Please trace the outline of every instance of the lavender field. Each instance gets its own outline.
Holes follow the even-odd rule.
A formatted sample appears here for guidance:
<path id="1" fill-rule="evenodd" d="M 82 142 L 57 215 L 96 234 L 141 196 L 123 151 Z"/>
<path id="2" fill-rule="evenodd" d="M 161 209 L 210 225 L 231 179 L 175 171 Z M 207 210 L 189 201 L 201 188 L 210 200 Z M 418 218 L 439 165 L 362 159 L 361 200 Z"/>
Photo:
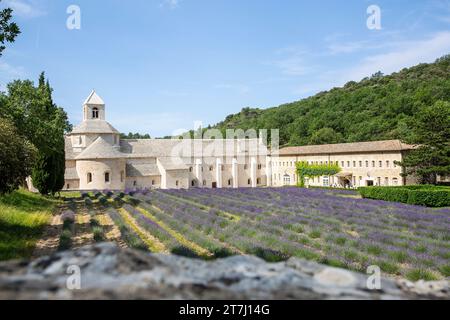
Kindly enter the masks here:
<path id="1" fill-rule="evenodd" d="M 429 280 L 450 277 L 450 209 L 434 209 L 380 201 L 358 199 L 352 192 L 291 188 L 274 189 L 270 188 L 249 189 L 217 189 L 163 190 L 132 193 L 126 203 L 109 210 L 115 222 L 122 217 L 125 223 L 131 221 L 137 234 L 144 234 L 150 250 L 210 259 L 239 254 L 253 254 L 269 261 L 279 261 L 294 257 L 304 258 L 326 264 L 364 272 L 369 265 L 378 265 L 385 274 L 404 277 L 413 280 L 424 279 Z"/>

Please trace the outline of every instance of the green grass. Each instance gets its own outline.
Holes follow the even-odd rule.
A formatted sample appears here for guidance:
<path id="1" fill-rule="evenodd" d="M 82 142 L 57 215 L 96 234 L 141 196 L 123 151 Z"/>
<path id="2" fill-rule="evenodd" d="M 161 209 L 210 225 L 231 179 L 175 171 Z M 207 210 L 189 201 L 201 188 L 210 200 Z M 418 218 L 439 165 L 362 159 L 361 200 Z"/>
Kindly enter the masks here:
<path id="1" fill-rule="evenodd" d="M 427 270 L 421 269 L 413 269 L 406 274 L 406 278 L 409 280 L 413 281 L 417 281 L 421 280 L 430 281 L 438 280 L 438 278 L 431 272 Z"/>
<path id="2" fill-rule="evenodd" d="M 49 222 L 53 211 L 59 202 L 53 199 L 43 197 L 23 190 L 19 190 L 7 195 L 0 195 L 0 260 L 4 260 L 26 258 L 30 257 L 37 242 L 40 238 L 45 227 Z"/>

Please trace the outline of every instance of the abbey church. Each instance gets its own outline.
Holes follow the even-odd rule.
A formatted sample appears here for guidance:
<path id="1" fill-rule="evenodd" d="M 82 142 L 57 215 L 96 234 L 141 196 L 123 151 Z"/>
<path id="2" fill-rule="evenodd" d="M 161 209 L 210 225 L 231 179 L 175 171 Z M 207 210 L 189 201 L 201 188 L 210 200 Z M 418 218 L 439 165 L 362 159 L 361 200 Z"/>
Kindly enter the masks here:
<path id="1" fill-rule="evenodd" d="M 114 190 L 154 188 L 170 189 L 205 188 L 236 188 L 273 186 L 278 187 L 297 185 L 296 163 L 300 161 L 310 164 L 338 164 L 342 171 L 333 176 L 315 177 L 306 180 L 306 184 L 310 186 L 333 187 L 386 186 L 416 183 L 403 177 L 402 168 L 396 165 L 413 146 L 407 145 L 398 140 L 350 143 L 315 146 L 290 147 L 269 151 L 265 143 L 258 139 L 121 139 L 119 131 L 106 121 L 105 102 L 93 91 L 83 104 L 83 121 L 66 136 L 66 166 L 64 190 Z"/>
<path id="2" fill-rule="evenodd" d="M 65 190 L 116 190 L 144 188 L 161 188 L 165 189 L 197 187 L 220 188 L 254 187 L 267 185 L 266 173 L 267 147 L 257 139 L 230 140 L 180 139 L 149 139 L 137 140 L 121 139 L 119 131 L 106 121 L 106 111 L 104 102 L 94 90 L 85 101 L 83 107 L 83 121 L 66 136 L 66 159 Z"/>

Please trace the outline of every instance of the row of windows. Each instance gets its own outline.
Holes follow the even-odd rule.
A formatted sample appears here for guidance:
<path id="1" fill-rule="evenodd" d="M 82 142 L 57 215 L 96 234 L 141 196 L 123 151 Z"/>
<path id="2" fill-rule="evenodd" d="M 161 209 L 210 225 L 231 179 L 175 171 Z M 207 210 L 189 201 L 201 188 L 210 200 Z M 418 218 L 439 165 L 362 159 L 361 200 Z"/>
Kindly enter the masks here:
<path id="1" fill-rule="evenodd" d="M 380 168 L 384 168 L 382 167 L 390 168 L 392 163 L 388 160 L 384 161 L 371 161 L 367 160 L 365 161 L 334 161 L 336 162 L 331 161 L 330 164 L 334 164 L 338 165 L 343 168 L 355 168 L 359 167 L 362 168 L 364 164 L 366 168 L 370 167 L 370 165 L 374 168 L 378 166 Z M 296 162 L 292 161 L 287 161 L 289 162 L 274 162 L 275 167 L 276 166 L 288 166 L 295 167 Z M 328 165 L 328 161 L 307 161 L 307 163 L 313 165 L 313 164 L 320 165 L 318 164 L 323 165 L 323 164 Z M 396 165 L 394 161 L 392 164 L 395 169 Z"/>
<path id="2" fill-rule="evenodd" d="M 390 180 L 387 176 L 383 179 L 382 177 L 377 177 L 376 181 L 371 180 L 367 180 L 367 185 L 385 186 L 394 185 L 394 186 L 398 185 L 399 181 L 399 179 L 395 177 L 391 179 L 391 183 L 390 185 Z M 331 177 L 325 176 L 321 177 L 310 178 L 308 182 L 313 183 L 320 183 L 322 178 L 322 184 L 327 187 L 330 186 L 337 186 L 338 184 L 338 179 L 332 176 Z M 353 175 L 351 183 L 352 186 L 356 186 L 358 181 L 359 186 L 361 186 L 363 182 L 363 177 L 361 176 L 357 177 Z M 350 184 L 350 181 L 347 182 Z"/>
<path id="3" fill-rule="evenodd" d="M 209 166 L 209 171 L 214 171 L 215 167 L 216 166 Z M 258 170 L 261 170 L 262 168 L 262 164 L 258 164 L 257 167 Z M 246 170 L 248 169 L 248 165 L 246 163 L 244 166 L 244 170 Z M 225 166 L 223 165 L 221 165 L 221 171 L 223 171 L 225 170 Z M 192 167 L 190 167 L 189 170 L 191 172 L 193 172 L 194 168 Z M 204 167 L 202 165 L 201 169 L 202 173 L 204 171 Z"/>
<path id="4" fill-rule="evenodd" d="M 284 184 L 290 184 L 291 180 L 291 179 L 290 175 L 286 174 L 283 176 L 280 175 L 282 174 L 274 174 L 273 177 L 274 181 L 281 181 L 283 179 Z M 291 176 L 293 177 L 292 179 L 295 183 L 297 179 L 297 175 L 295 174 Z"/>
<path id="5" fill-rule="evenodd" d="M 104 178 L 104 182 L 106 183 L 110 183 L 111 181 L 111 174 L 110 172 L 106 172 L 103 174 Z M 93 173 L 87 173 L 87 183 L 89 184 L 93 182 Z M 120 175 L 120 179 L 122 183 L 124 180 L 124 171 L 121 171 Z"/>
<path id="6" fill-rule="evenodd" d="M 198 182 L 197 180 L 192 180 L 191 182 L 191 186 L 194 187 L 196 187 Z M 231 177 L 229 180 L 228 178 L 227 184 L 228 186 L 232 186 L 233 182 L 233 180 Z M 205 180 L 203 180 L 202 183 L 203 186 L 205 186 L 207 185 L 207 181 Z M 257 184 L 261 184 L 261 178 L 257 178 Z M 247 183 L 249 184 L 247 185 L 251 185 L 252 181 L 252 179 L 248 179 Z M 212 182 L 212 187 L 216 186 L 217 183 L 216 182 Z"/>

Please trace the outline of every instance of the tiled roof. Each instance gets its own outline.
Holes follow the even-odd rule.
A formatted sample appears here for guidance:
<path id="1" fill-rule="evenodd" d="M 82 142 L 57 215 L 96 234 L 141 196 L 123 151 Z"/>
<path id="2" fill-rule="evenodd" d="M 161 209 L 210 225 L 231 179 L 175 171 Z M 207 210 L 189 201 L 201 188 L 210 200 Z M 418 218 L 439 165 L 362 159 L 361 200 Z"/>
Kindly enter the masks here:
<path id="1" fill-rule="evenodd" d="M 279 155 L 304 155 L 327 154 L 355 153 L 380 152 L 410 150 L 414 148 L 414 146 L 408 145 L 403 143 L 399 140 L 388 140 L 386 141 L 362 142 L 338 144 L 316 145 L 309 146 L 291 147 L 283 148 L 279 150 Z"/>
<path id="2" fill-rule="evenodd" d="M 118 147 L 114 147 L 101 137 L 99 137 L 88 147 L 75 158 L 77 160 L 102 159 L 111 159 L 124 158 L 124 154 L 120 152 Z"/>
<path id="3" fill-rule="evenodd" d="M 93 90 L 85 101 L 84 104 L 85 105 L 89 104 L 90 105 L 103 105 L 105 104 L 103 100 L 99 97 L 95 91 Z"/>
<path id="4" fill-rule="evenodd" d="M 157 176 L 161 175 L 158 168 L 156 164 L 137 164 L 127 163 L 126 168 L 126 175 L 129 177 L 138 177 L 153 176 Z"/>
<path id="5" fill-rule="evenodd" d="M 161 164 L 164 169 L 168 171 L 175 170 L 187 170 L 188 166 L 184 163 L 182 159 L 177 157 L 166 157 L 162 158 L 158 158 L 158 162 Z"/>
<path id="6" fill-rule="evenodd" d="M 172 156 L 185 157 L 215 157 L 226 156 L 230 149 L 233 154 L 238 154 L 238 142 L 234 140 L 216 139 L 218 140 L 205 140 L 187 139 L 183 140 L 161 139 L 121 139 L 121 152 L 137 157 L 168 157 Z M 267 148 L 256 140 L 247 140 L 247 143 L 242 142 L 239 149 L 248 151 L 242 154 L 260 155 L 264 155 L 268 153 Z"/>
<path id="7" fill-rule="evenodd" d="M 70 137 L 66 136 L 65 139 L 65 156 L 66 160 L 74 160 L 78 154 L 73 152 L 72 144 L 71 139 Z"/>
<path id="8" fill-rule="evenodd" d="M 119 131 L 114 128 L 111 124 L 104 120 L 94 119 L 96 120 L 86 120 L 82 122 L 72 130 L 72 131 L 69 135 L 79 134 L 94 133 L 98 134 L 103 133 L 112 133 L 119 134 Z"/>
<path id="9" fill-rule="evenodd" d="M 65 174 L 64 176 L 66 180 L 75 180 L 79 179 L 79 177 L 77 171 L 75 167 L 71 167 L 73 168 L 66 168 L 65 170 Z"/>

